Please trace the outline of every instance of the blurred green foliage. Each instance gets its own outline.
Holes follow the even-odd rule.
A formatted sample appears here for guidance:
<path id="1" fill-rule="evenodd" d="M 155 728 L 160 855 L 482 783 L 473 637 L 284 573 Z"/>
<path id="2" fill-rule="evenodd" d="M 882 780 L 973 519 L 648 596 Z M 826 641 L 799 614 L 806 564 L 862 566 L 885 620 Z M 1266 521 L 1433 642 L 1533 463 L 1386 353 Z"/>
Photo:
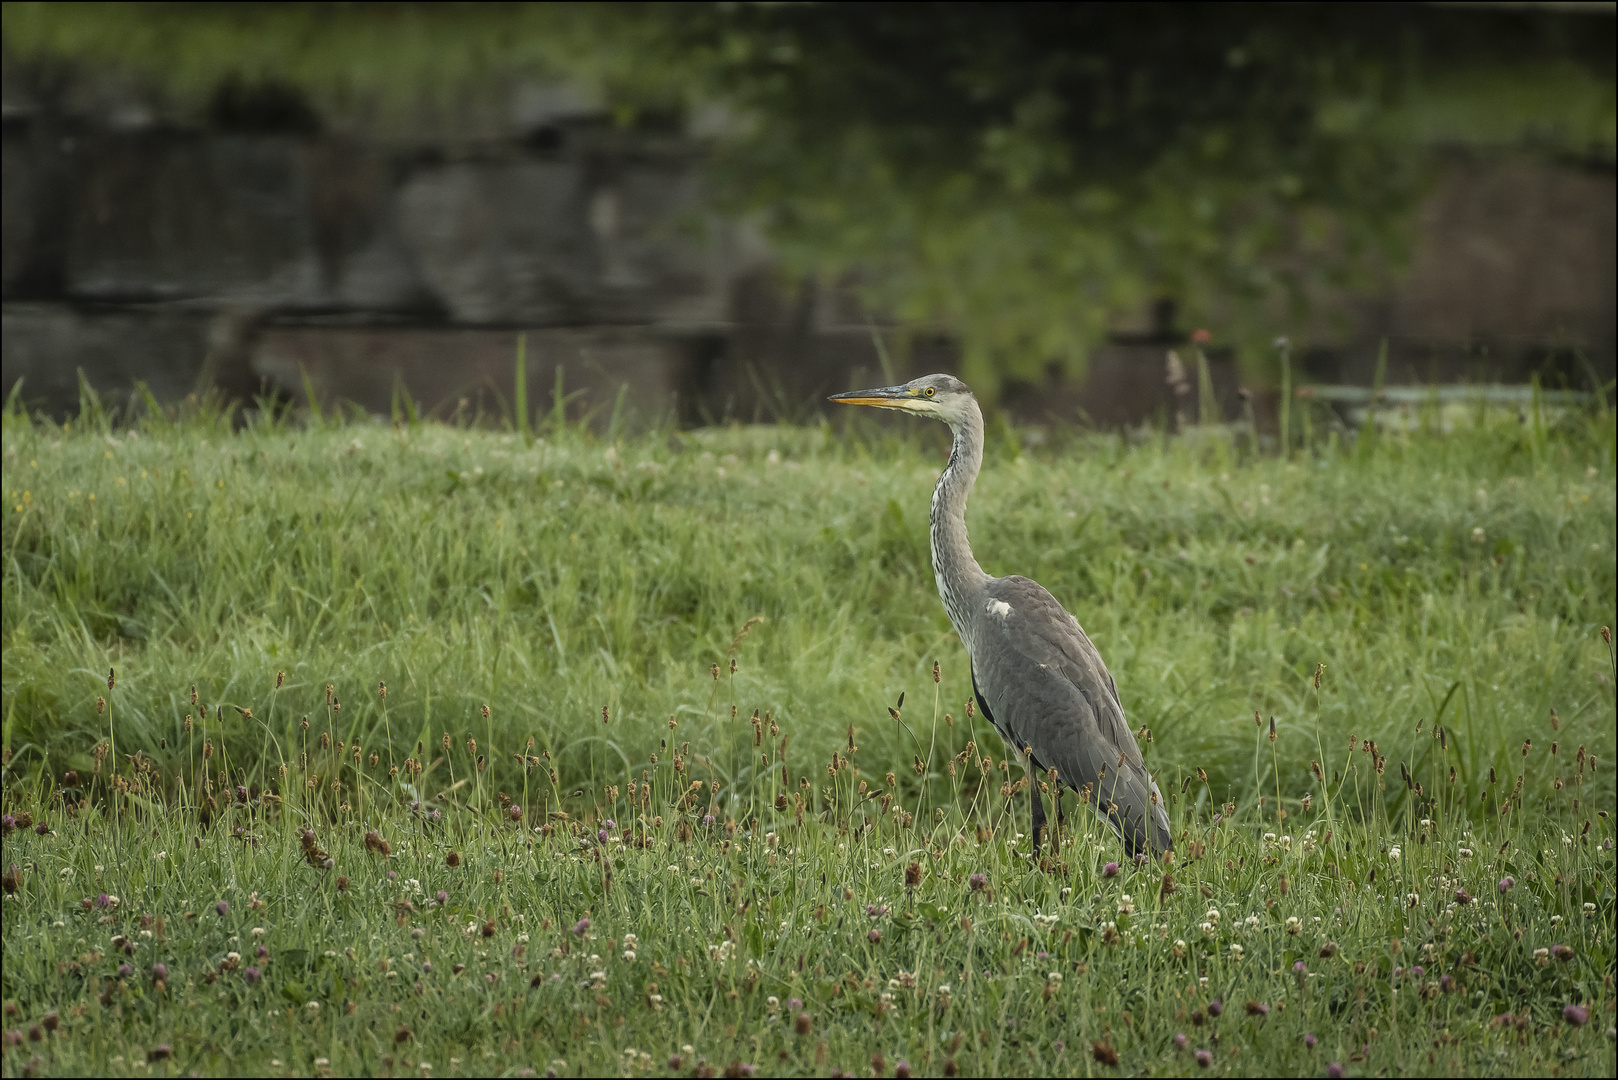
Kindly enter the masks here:
<path id="1" fill-rule="evenodd" d="M 966 377 L 988 390 L 992 374 L 1032 375 L 1054 364 L 1076 372 L 1089 348 L 1160 297 L 1173 298 L 1185 317 L 1246 350 L 1250 378 L 1259 342 L 1301 321 L 1324 297 L 1385 284 L 1407 252 L 1409 214 L 1446 153 L 1533 150 L 1611 169 L 1616 145 L 1612 14 L 1536 5 L 1132 5 L 954 4 L 423 5 L 409 4 L 53 5 L 6 4 L 3 24 L 7 59 L 46 69 L 64 62 L 123 68 L 179 100 L 201 101 L 227 83 L 298 87 L 322 113 L 367 114 L 384 121 L 513 79 L 566 77 L 591 89 L 618 125 L 681 123 L 712 134 L 714 190 L 731 210 L 758 213 L 790 268 L 803 274 L 857 274 L 871 304 L 909 327 L 947 329 L 964 343 Z"/>

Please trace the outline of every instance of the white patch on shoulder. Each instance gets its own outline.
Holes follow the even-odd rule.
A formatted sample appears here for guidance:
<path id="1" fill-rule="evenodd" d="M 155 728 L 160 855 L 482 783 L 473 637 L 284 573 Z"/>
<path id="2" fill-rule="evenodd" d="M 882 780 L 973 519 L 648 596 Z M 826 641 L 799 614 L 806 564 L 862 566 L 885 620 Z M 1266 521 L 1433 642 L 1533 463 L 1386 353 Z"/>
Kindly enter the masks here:
<path id="1" fill-rule="evenodd" d="M 1012 611 L 1011 606 L 1006 602 L 999 600 L 990 600 L 986 608 L 988 614 L 992 615 L 996 615 L 1004 619 L 1008 617 Z"/>

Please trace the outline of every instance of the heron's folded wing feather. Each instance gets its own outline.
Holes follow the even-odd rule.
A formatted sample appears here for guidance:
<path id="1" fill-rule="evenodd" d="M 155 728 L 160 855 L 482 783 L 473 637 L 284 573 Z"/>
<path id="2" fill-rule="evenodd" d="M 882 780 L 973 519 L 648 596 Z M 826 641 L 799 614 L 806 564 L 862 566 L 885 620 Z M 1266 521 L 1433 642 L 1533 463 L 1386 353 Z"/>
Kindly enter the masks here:
<path id="1" fill-rule="evenodd" d="M 979 615 L 979 631 L 973 658 L 974 678 L 999 723 L 1032 751 L 1042 767 L 1056 769 L 1063 781 L 1077 789 L 1093 784 L 1102 809 L 1115 802 L 1131 833 L 1150 820 L 1153 847 L 1169 847 L 1168 822 L 1160 796 L 1154 805 L 1152 794 L 1156 791 L 1119 702 L 1115 686 L 1099 654 L 1077 622 L 1046 590 L 1026 577 L 1006 577 L 989 582 L 990 605 L 1006 605 Z"/>

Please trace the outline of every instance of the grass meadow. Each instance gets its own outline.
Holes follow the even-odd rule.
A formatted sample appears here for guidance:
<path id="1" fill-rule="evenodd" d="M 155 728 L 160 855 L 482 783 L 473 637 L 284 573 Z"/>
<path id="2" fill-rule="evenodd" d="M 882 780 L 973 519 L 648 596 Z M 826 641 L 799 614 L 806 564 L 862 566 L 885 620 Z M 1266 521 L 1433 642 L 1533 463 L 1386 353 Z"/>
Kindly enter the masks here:
<path id="1" fill-rule="evenodd" d="M 1032 575 L 1074 611 L 1107 660 L 1174 821 L 1173 859 L 1140 864 L 1070 796 L 1058 847 L 1029 851 L 1025 781 L 972 708 L 967 660 L 938 602 L 928 561 L 927 502 L 947 445 L 942 427 L 839 416 L 839 424 L 604 435 L 560 423 L 529 434 L 427 423 L 193 409 L 120 420 L 94 402 L 69 426 L 6 411 L 3 430 L 4 1073 L 660 1075 L 1614 1074 L 1614 787 L 1615 433 L 1611 414 L 1478 411 L 1317 439 L 1284 459 L 1218 433 L 1122 438 L 1059 432 L 1037 442 L 1005 427 L 993 438 L 967 521 L 985 570 Z"/>

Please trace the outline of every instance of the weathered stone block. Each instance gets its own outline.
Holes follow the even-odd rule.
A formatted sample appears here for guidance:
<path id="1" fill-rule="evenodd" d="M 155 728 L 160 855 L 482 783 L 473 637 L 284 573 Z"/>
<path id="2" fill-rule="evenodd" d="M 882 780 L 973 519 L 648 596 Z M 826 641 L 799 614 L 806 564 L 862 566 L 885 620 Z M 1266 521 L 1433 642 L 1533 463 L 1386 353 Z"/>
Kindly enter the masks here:
<path id="1" fill-rule="evenodd" d="M 700 234 L 710 223 L 696 217 L 695 178 L 679 164 L 636 163 L 606 166 L 582 160 L 466 162 L 419 170 L 404 183 L 398 200 L 400 230 L 425 282 L 452 318 L 463 323 L 608 324 L 665 322 L 687 324 L 717 321 L 724 317 L 728 258 L 724 243 L 711 244 Z"/>
<path id="2" fill-rule="evenodd" d="M 374 414 L 389 414 L 399 387 L 405 387 L 424 413 L 446 420 L 457 413 L 505 416 L 513 406 L 517 331 L 464 328 L 288 325 L 266 327 L 253 343 L 252 369 L 292 396 L 305 401 L 305 377 L 323 408 L 349 401 Z M 595 409 L 604 420 L 625 386 L 624 405 L 642 422 L 671 413 L 688 361 L 688 349 L 682 341 L 635 330 L 587 329 L 532 329 L 527 331 L 527 390 L 531 413 L 537 416 L 551 409 L 557 369 L 562 369 L 569 416 L 578 417 Z"/>
<path id="3" fill-rule="evenodd" d="M 71 167 L 77 180 L 66 222 L 65 285 L 68 294 L 81 299 L 138 300 L 206 298 L 218 302 L 297 307 L 321 304 L 326 297 L 313 214 L 309 155 L 303 141 L 289 138 L 106 133 L 74 143 Z"/>
<path id="4" fill-rule="evenodd" d="M 122 403 L 141 381 L 161 403 L 177 402 L 191 392 L 222 383 L 234 393 L 251 393 L 252 387 L 242 371 L 232 369 L 232 354 L 217 317 L 193 312 L 149 310 L 85 311 L 62 305 L 9 303 L 0 312 L 0 386 L 7 395 L 18 380 L 23 379 L 22 402 L 55 416 L 73 415 L 79 404 L 78 374 L 81 369 L 93 389 L 111 403 Z"/>

